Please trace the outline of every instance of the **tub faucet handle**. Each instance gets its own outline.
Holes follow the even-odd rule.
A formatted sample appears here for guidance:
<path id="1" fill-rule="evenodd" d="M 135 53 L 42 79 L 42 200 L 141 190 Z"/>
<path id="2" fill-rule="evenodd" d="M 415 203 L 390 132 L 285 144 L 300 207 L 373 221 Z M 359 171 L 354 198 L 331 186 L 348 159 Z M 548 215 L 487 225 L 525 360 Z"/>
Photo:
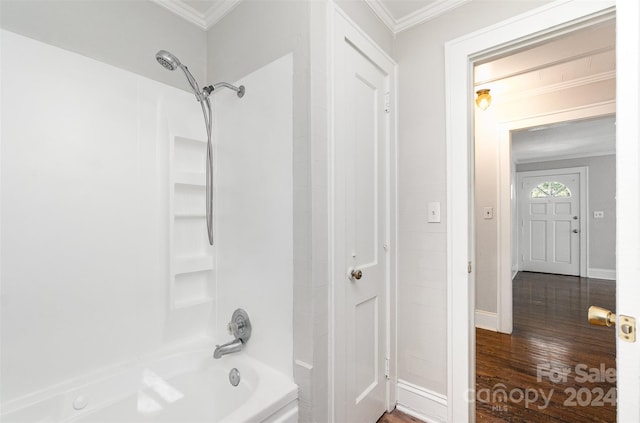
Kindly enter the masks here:
<path id="1" fill-rule="evenodd" d="M 244 342 L 247 342 L 251 335 L 251 325 L 248 314 L 242 309 L 237 309 L 233 314 L 232 318 L 227 327 L 229 334 L 232 334 L 236 339 L 240 339 Z"/>
<path id="2" fill-rule="evenodd" d="M 234 335 L 239 329 L 239 327 L 238 323 L 231 321 L 230 323 L 229 321 L 227 328 L 228 332 L 230 335 Z"/>
<path id="3" fill-rule="evenodd" d="M 228 323 L 228 327 L 227 327 L 229 335 L 230 334 L 236 336 L 236 338 L 239 338 L 242 333 L 243 333 L 246 326 L 246 322 L 243 320 L 238 320 L 236 321 L 232 321 Z"/>

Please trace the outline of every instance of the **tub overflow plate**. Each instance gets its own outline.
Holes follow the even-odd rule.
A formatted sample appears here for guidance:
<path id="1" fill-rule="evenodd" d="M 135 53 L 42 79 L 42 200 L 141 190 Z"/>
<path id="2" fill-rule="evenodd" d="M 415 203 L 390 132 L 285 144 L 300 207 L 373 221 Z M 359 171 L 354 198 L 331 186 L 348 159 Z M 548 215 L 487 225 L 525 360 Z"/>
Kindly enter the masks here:
<path id="1" fill-rule="evenodd" d="M 232 386 L 237 386 L 240 382 L 240 373 L 237 368 L 234 368 L 230 371 L 229 376 L 229 380 Z"/>

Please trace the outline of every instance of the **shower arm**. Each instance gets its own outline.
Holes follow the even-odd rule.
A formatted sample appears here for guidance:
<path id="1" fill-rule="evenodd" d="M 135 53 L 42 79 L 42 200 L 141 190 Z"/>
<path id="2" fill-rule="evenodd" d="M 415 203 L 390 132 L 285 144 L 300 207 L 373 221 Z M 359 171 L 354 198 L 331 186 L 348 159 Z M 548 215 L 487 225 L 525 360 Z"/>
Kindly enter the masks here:
<path id="1" fill-rule="evenodd" d="M 224 82 L 220 82 L 212 85 L 207 86 L 203 88 L 203 93 L 207 96 L 211 95 L 214 91 L 220 88 L 227 88 L 232 90 L 236 92 L 238 97 L 241 98 L 245 95 L 245 88 L 242 84 L 238 87 L 231 84 Z"/>

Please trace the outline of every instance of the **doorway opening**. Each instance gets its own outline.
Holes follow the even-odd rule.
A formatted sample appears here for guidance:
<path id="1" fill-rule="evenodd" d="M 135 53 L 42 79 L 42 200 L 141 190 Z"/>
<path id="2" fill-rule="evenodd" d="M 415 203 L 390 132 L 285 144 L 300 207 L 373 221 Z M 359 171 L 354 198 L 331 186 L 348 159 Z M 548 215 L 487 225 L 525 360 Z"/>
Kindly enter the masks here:
<path id="1" fill-rule="evenodd" d="M 615 379 L 583 381 L 582 370 L 596 368 L 615 373 L 615 333 L 602 328 L 589 328 L 585 314 L 590 304 L 615 306 L 615 282 L 588 279 L 591 259 L 589 237 L 590 210 L 598 208 L 589 202 L 589 175 L 594 176 L 594 181 L 606 180 L 615 193 L 615 103 L 615 20 L 611 17 L 528 46 L 508 55 L 496 55 L 476 62 L 474 69 L 474 89 L 491 89 L 494 101 L 488 110 L 475 110 L 474 214 L 472 236 L 475 242 L 476 404 L 477 415 L 483 417 L 539 419 L 543 416 L 561 417 L 572 412 L 572 389 L 580 392 L 582 402 L 589 401 L 582 411 L 585 418 L 615 419 Z M 615 217 L 615 196 L 611 195 L 609 209 L 607 215 Z M 608 272 L 615 278 L 615 257 L 611 257 Z M 608 232 L 615 248 L 615 219 Z M 604 402 L 591 403 L 601 390 Z M 599 193 L 591 198 L 595 203 L 605 197 Z M 579 354 L 585 350 L 591 353 L 587 356 Z M 589 174 L 593 167 L 597 176 Z"/>
<path id="2" fill-rule="evenodd" d="M 638 21 L 640 9 L 636 2 L 591 2 L 569 1 L 550 3 L 531 12 L 445 43 L 446 96 L 447 186 L 447 220 L 454 223 L 447 226 L 447 326 L 448 340 L 447 421 L 473 421 L 475 413 L 475 400 L 471 393 L 475 384 L 475 330 L 473 313 L 475 309 L 475 274 L 469 273 L 470 259 L 473 255 L 473 194 L 472 159 L 473 115 L 472 64 L 479 59 L 516 50 L 528 42 L 539 41 L 549 34 L 574 30 L 579 26 L 599 18 L 616 16 L 617 46 L 616 65 L 616 130 L 617 136 L 616 155 L 617 229 L 616 238 L 616 306 L 619 313 L 631 318 L 639 314 L 640 287 L 636 282 L 640 274 L 637 263 L 640 240 L 637 236 L 640 211 L 638 196 L 638 136 L 640 129 L 637 117 L 639 112 L 638 95 L 640 88 L 638 77 L 640 44 Z M 625 342 L 623 338 L 617 337 L 616 363 L 620 371 L 617 377 L 618 400 L 616 413 L 621 421 L 640 421 L 640 411 L 635 400 L 640 394 L 640 371 L 637 360 L 640 349 L 640 343 Z"/>

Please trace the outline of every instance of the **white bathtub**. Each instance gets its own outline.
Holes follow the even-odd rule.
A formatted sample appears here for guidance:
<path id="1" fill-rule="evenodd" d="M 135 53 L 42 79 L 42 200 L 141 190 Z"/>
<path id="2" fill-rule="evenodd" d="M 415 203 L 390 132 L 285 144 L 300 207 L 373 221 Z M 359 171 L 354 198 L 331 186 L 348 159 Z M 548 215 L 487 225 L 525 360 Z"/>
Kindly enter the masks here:
<path id="1" fill-rule="evenodd" d="M 72 389 L 59 388 L 57 393 L 45 398 L 41 395 L 3 407 L 2 422 L 37 422 L 92 423 L 177 422 L 184 423 L 207 422 L 235 423 L 246 422 L 287 423 L 297 422 L 298 411 L 297 400 L 297 386 L 284 375 L 240 352 L 214 361 L 211 350 L 199 350 L 176 354 L 133 366 L 108 375 L 102 374 L 99 378 Z M 234 387 L 229 380 L 229 373 L 234 367 L 240 372 L 240 383 Z"/>

